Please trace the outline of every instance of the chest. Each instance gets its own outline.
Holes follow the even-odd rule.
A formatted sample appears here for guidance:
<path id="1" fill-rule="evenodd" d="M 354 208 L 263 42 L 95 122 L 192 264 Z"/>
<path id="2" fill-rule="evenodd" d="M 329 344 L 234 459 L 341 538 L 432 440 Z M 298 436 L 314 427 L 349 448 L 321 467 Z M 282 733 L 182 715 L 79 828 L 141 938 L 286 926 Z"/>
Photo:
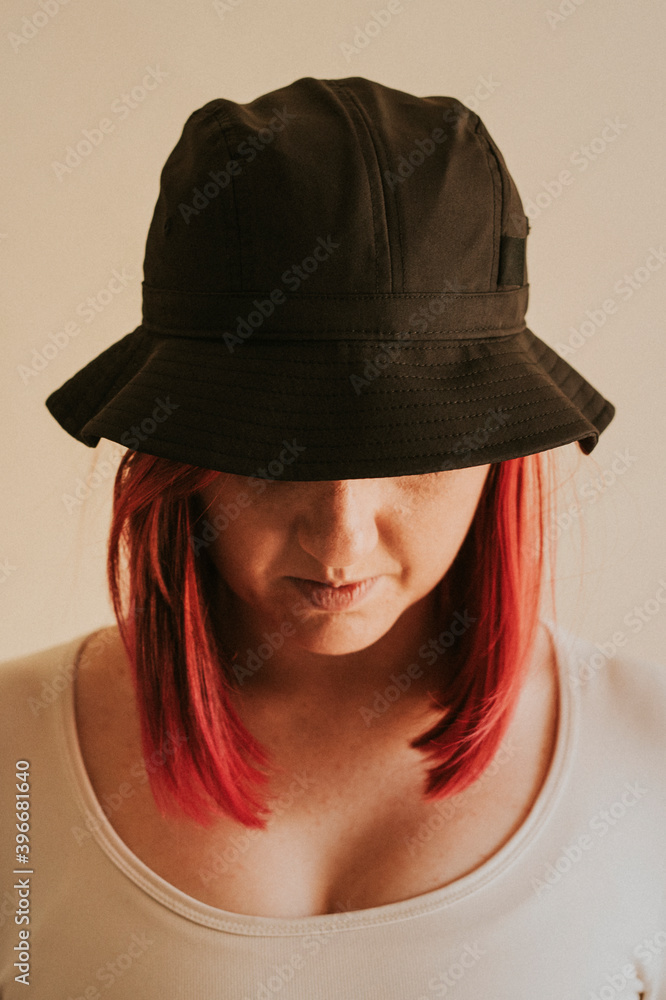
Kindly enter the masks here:
<path id="1" fill-rule="evenodd" d="M 355 795 L 348 787 L 321 803 L 315 790 L 301 789 L 308 776 L 301 774 L 294 790 L 281 793 L 267 832 L 223 829 L 193 848 L 191 841 L 179 865 L 168 852 L 152 858 L 165 874 L 192 895 L 222 909 L 267 916 L 296 917 L 374 907 L 414 897 L 448 884 L 477 868 L 504 844 L 525 818 L 534 798 L 533 790 L 500 780 L 499 763 L 479 786 L 452 799 L 425 802 L 420 794 L 420 783 L 382 782 L 382 793 L 378 795 L 377 782 L 363 794 Z M 514 748 L 509 744 L 502 757 L 505 767 Z M 502 791 L 492 787 L 493 778 L 502 783 Z"/>
<path id="2" fill-rule="evenodd" d="M 426 802 L 421 791 L 426 773 L 423 755 L 407 746 L 403 752 L 379 753 L 361 763 L 356 755 L 330 753 L 323 764 L 320 756 L 309 760 L 295 754 L 285 768 L 284 776 L 270 787 L 271 818 L 265 831 L 249 829 L 229 818 L 218 819 L 210 830 L 186 820 L 165 819 L 157 812 L 140 760 L 116 752 L 106 743 L 112 736 L 80 724 L 79 741 L 91 782 L 112 826 L 131 851 L 166 881 L 196 899 L 223 910 L 253 915 L 291 918 L 374 907 L 413 897 L 446 885 L 478 867 L 498 850 L 524 821 L 543 782 L 552 753 L 554 729 L 546 717 L 527 718 L 519 711 L 492 765 L 473 786 L 452 798 Z"/>

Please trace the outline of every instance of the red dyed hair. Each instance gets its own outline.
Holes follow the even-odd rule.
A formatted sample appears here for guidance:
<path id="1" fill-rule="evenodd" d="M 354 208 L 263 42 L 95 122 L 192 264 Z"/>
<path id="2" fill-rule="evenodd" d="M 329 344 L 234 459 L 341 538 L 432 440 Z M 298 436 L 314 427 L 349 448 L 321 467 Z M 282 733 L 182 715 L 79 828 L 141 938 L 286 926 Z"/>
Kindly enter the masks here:
<path id="1" fill-rule="evenodd" d="M 216 571 L 206 553 L 197 555 L 191 542 L 203 507 L 197 492 L 215 479 L 219 473 L 128 450 L 116 474 L 107 568 L 113 607 L 133 673 L 141 725 L 142 749 L 147 762 L 161 753 L 161 767 L 148 769 L 152 792 L 163 814 L 183 812 L 205 826 L 216 815 L 227 814 L 249 827 L 265 828 L 267 808 L 260 787 L 269 781 L 270 754 L 246 729 L 233 707 L 234 675 L 211 616 Z M 490 467 L 470 529 L 440 587 L 443 616 L 464 608 L 476 621 L 447 653 L 453 681 L 439 692 L 436 703 L 443 713 L 437 724 L 410 743 L 431 760 L 424 795 L 438 799 L 462 790 L 478 778 L 495 756 L 513 714 L 534 643 L 539 616 L 546 529 L 550 513 L 550 452 L 504 461 Z"/>

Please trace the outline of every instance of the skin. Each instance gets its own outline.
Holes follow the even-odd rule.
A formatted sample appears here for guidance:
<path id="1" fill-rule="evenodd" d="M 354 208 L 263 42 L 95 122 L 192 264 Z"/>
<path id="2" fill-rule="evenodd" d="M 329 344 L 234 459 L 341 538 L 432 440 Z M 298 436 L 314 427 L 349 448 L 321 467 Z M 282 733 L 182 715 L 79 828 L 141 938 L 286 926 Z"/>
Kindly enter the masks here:
<path id="1" fill-rule="evenodd" d="M 390 683 L 390 674 L 418 658 L 418 648 L 441 631 L 436 588 L 448 570 L 469 529 L 490 465 L 397 478 L 293 483 L 274 481 L 218 535 L 208 551 L 218 571 L 218 610 L 242 663 L 267 640 L 265 634 L 291 633 L 242 687 L 246 698 L 269 698 L 274 711 L 279 698 L 314 704 L 324 699 L 329 719 Z M 361 605 L 333 611 L 312 607 L 288 577 L 297 577 L 337 583 L 380 577 L 373 590 Z M 228 507 L 241 492 L 253 495 L 248 478 L 222 473 L 200 493 L 209 518 L 220 505 Z M 413 685 L 413 697 L 422 697 L 431 677 L 424 671 L 424 684 Z"/>
<path id="2" fill-rule="evenodd" d="M 427 695 L 447 668 L 444 656 L 429 670 L 417 649 L 441 631 L 437 586 L 459 550 L 474 515 L 489 466 L 422 476 L 320 483 L 271 483 L 258 495 L 246 478 L 221 474 L 201 495 L 213 518 L 217 503 L 229 510 L 241 492 L 255 496 L 207 549 L 218 571 L 218 595 L 212 609 L 242 661 L 248 649 L 256 650 L 287 621 L 294 629 L 239 689 L 236 707 L 245 725 L 271 754 L 269 802 L 281 804 L 258 837 L 244 842 L 245 828 L 231 817 L 218 817 L 210 828 L 159 815 L 147 784 L 138 784 L 134 769 L 141 756 L 138 711 L 126 659 L 116 628 L 110 630 L 108 649 L 80 664 L 75 687 L 78 738 L 88 774 L 100 802 L 128 787 L 131 792 L 108 817 L 119 836 L 147 866 L 188 895 L 226 911 L 274 917 L 299 917 L 365 908 L 411 898 L 455 880 L 490 857 L 524 821 L 543 782 L 553 752 L 557 714 L 556 682 L 548 636 L 540 635 L 505 744 L 512 749 L 495 774 L 448 800 L 451 816 L 443 824 L 437 803 L 423 799 L 424 757 L 408 743 L 439 717 Z M 359 606 L 335 613 L 309 607 L 286 577 L 352 580 L 379 575 L 381 586 Z M 412 662 L 422 663 L 425 672 L 369 727 L 358 711 Z M 245 845 L 227 865 L 214 866 L 239 841 Z M 434 834 L 422 842 L 418 835 L 426 826 Z M 295 777 L 306 775 L 307 785 L 294 784 Z"/>

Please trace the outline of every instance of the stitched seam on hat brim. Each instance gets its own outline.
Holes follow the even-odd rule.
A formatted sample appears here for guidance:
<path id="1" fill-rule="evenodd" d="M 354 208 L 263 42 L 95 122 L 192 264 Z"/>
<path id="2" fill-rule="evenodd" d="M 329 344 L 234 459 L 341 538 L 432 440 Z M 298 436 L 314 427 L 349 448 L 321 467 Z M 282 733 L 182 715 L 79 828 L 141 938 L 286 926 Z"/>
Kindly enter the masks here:
<path id="1" fill-rule="evenodd" d="M 419 420 L 418 425 L 451 423 L 466 424 L 473 418 L 490 416 L 487 409 L 473 413 L 463 413 L 456 416 L 448 417 L 442 414 L 435 418 Z M 268 423 L 248 419 L 245 413 L 238 416 L 224 412 L 220 415 L 224 421 L 260 428 L 275 428 L 275 420 Z M 178 429 L 192 430 L 199 434 L 209 433 L 216 436 L 218 432 L 208 431 L 200 426 L 186 423 L 180 413 L 178 425 Z M 572 404 L 566 399 L 568 405 L 547 409 L 538 409 L 538 416 L 562 413 L 572 408 Z M 402 406 L 383 407 L 382 413 L 407 410 L 415 407 L 422 409 L 421 404 L 406 404 Z M 539 401 L 535 400 L 510 407 L 502 407 L 503 413 L 538 405 Z M 209 411 L 198 409 L 188 405 L 187 410 L 194 415 L 210 417 L 216 414 Z M 404 423 L 383 423 L 376 429 L 383 431 L 404 427 Z M 108 403 L 104 410 L 126 414 L 126 408 Z M 339 414 L 338 410 L 330 412 L 317 410 L 316 415 L 326 417 Z M 299 412 L 292 411 L 284 416 L 301 416 Z M 524 420 L 515 420 L 512 425 L 527 422 Z M 469 431 L 468 425 L 458 433 L 464 433 Z M 483 402 L 480 400 L 471 400 L 470 402 Z M 587 420 L 582 413 L 580 419 Z M 533 420 L 534 414 L 526 419 Z M 445 405 L 456 405 L 452 402 Z M 492 403 L 492 398 L 486 401 Z"/>
<path id="2" fill-rule="evenodd" d="M 491 384 L 495 386 L 509 382 L 533 377 L 533 371 L 503 378 L 465 384 L 461 389 L 484 388 Z M 418 375 L 390 375 L 382 373 L 382 378 L 392 380 L 408 380 L 417 379 L 421 381 L 433 381 L 439 383 L 447 381 L 458 382 L 459 376 L 431 376 L 426 378 Z M 298 397 L 311 397 L 319 399 L 328 397 L 338 399 L 343 398 L 347 393 L 333 392 L 326 392 L 319 389 L 309 392 L 299 389 Z M 269 386 L 261 386 L 261 392 L 275 395 L 292 397 L 293 393 Z M 205 386 L 217 388 L 216 384 L 203 379 L 188 378 L 187 382 L 188 386 Z M 417 391 L 417 387 L 400 389 L 390 389 L 383 382 L 381 395 L 388 393 Z M 234 380 L 234 388 L 242 390 L 256 391 L 256 384 L 250 385 L 245 385 Z M 159 391 L 163 388 L 161 382 L 155 382 L 154 388 Z M 145 379 L 142 385 L 149 386 L 150 380 Z M 427 393 L 433 391 L 426 386 L 423 391 Z M 540 385 L 535 385 L 535 389 L 540 389 Z M 244 373 L 236 373 L 237 376 Z"/>
<path id="3" fill-rule="evenodd" d="M 571 396 L 567 395 L 561 387 L 554 381 L 553 386 L 565 399 L 570 400 L 573 405 L 575 405 L 574 400 L 583 393 L 589 393 L 587 401 L 581 408 L 588 406 L 590 402 L 598 396 L 603 401 L 600 405 L 599 413 L 602 413 L 607 404 L 604 399 L 591 384 L 586 381 L 575 369 L 570 368 L 569 376 L 578 378 L 580 383 Z M 101 402 L 97 402 L 95 407 L 98 412 L 108 406 L 111 409 L 118 409 L 111 404 L 111 399 L 116 394 L 116 390 L 120 383 L 124 381 L 123 377 L 132 363 L 138 348 L 138 341 L 134 349 L 131 353 L 120 375 L 114 382 Z M 562 362 L 569 367 L 567 362 L 558 355 L 550 348 L 544 344 L 543 354 L 553 354 L 553 368 Z M 484 384 L 491 385 L 506 381 L 506 379 L 492 379 Z M 518 392 L 535 391 L 540 387 L 535 385 L 534 389 L 521 390 Z M 540 372 L 538 366 L 534 371 L 537 376 Z M 168 359 L 161 359 L 162 362 L 167 361 L 168 364 L 173 363 Z M 551 369 L 546 369 L 544 374 L 548 375 Z M 454 405 L 454 401 L 450 401 L 445 405 Z M 538 347 L 541 342 L 537 341 L 534 346 Z M 454 364 L 457 362 L 443 362 L 446 364 Z M 405 391 L 419 391 L 417 389 Z M 470 415 L 465 415 L 466 420 Z M 522 352 L 510 352 L 519 354 Z M 409 405 L 420 405 L 418 404 L 406 404 Z M 405 390 L 395 390 L 396 392 Z M 474 400 L 469 400 L 469 402 L 474 402 Z M 514 407 L 507 409 L 516 409 Z M 94 416 L 88 419 L 94 419 Z"/>
<path id="4" fill-rule="evenodd" d="M 132 343 L 131 337 L 136 330 L 121 339 L 126 341 L 129 352 L 117 376 L 110 384 L 107 390 L 99 400 L 100 381 L 95 381 L 94 386 L 83 390 L 77 385 L 71 387 L 72 394 L 77 402 L 81 399 L 81 393 L 83 392 L 85 405 L 84 409 L 99 411 L 117 394 L 127 381 L 126 377 L 128 372 L 131 368 L 138 353 L 143 344 L 141 336 Z M 89 416 L 78 421 L 82 426 L 93 418 Z M 73 382 L 80 373 L 76 373 L 69 382 Z M 89 364 L 94 364 L 98 358 L 94 358 Z"/>
<path id="5" fill-rule="evenodd" d="M 583 380 L 579 386 L 570 395 L 562 390 L 564 395 L 573 400 L 580 411 L 585 412 L 593 401 L 598 397 L 603 398 L 599 392 L 589 383 Z M 582 394 L 584 402 L 578 401 Z"/>
<path id="6" fill-rule="evenodd" d="M 290 292 L 290 300 L 307 302 L 320 299 L 344 301 L 364 301 L 368 299 L 391 300 L 444 298 L 446 300 L 460 299 L 464 301 L 474 298 L 486 299 L 492 297 L 498 300 L 515 296 L 515 291 L 530 287 L 528 283 L 515 289 L 500 288 L 495 291 L 475 292 L 442 292 L 435 290 L 424 292 L 351 292 L 345 293 L 320 291 L 311 293 Z M 270 290 L 262 289 L 195 291 L 184 289 L 177 289 L 151 285 L 143 281 L 142 286 L 152 291 L 181 296 L 210 297 L 222 295 L 226 297 L 238 296 L 247 297 L 258 295 L 270 295 Z"/>
<path id="7" fill-rule="evenodd" d="M 426 458 L 432 458 L 449 454 L 459 458 L 459 452 L 447 452 L 439 449 L 433 452 L 413 454 L 407 456 L 408 460 Z M 545 433 L 565 427 L 579 425 L 581 421 L 568 421 L 563 423 L 553 424 L 539 429 L 537 436 L 541 436 Z M 502 440 L 497 439 L 496 445 L 514 445 L 521 441 L 533 439 L 536 434 L 532 433 Z M 399 444 L 412 444 L 427 441 L 438 441 L 439 437 L 429 438 L 410 438 L 400 439 Z M 307 462 L 303 461 L 303 465 L 311 466 L 320 465 L 326 467 L 329 463 L 325 460 L 311 460 Z M 370 442 L 363 442 L 365 446 L 372 447 L 378 444 L 383 445 L 386 441 L 378 440 Z M 331 445 L 327 442 L 325 448 L 349 448 L 349 444 Z M 549 445 L 537 450 L 544 451 L 549 450 L 560 445 Z M 378 460 L 373 456 L 369 461 L 379 461 L 379 464 L 385 463 L 384 455 Z M 588 431 L 580 437 L 590 437 L 597 431 Z M 350 463 L 356 464 L 369 460 L 359 459 L 352 459 Z M 478 452 L 482 452 L 484 448 L 478 448 Z M 399 461 L 405 456 L 398 456 Z"/>
<path id="8" fill-rule="evenodd" d="M 506 407 L 502 402 L 497 402 L 495 396 L 489 397 L 478 396 L 466 399 L 451 399 L 430 401 L 408 402 L 400 404 L 381 405 L 381 413 L 411 409 L 441 408 L 487 402 L 492 403 L 496 402 L 497 408 L 504 413 L 518 408 L 537 405 L 540 401 L 536 399 L 519 405 Z M 533 385 L 532 387 L 502 394 L 502 400 L 512 396 L 527 393 L 542 393 L 543 385 Z M 212 410 L 195 408 L 188 404 L 188 411 L 203 415 L 212 416 L 220 412 L 218 408 Z M 465 420 L 472 417 L 488 415 L 487 410 L 481 413 L 465 414 L 450 418 L 442 416 L 441 420 Z M 317 415 L 328 417 L 339 415 L 339 406 L 331 410 L 326 410 L 318 407 L 315 411 Z M 287 409 L 281 406 L 280 415 L 298 416 L 303 413 L 303 408 Z M 381 394 L 380 400 L 387 396 L 400 394 L 403 390 L 387 390 Z M 353 398 L 349 392 L 332 398 L 342 399 Z M 106 408 L 125 410 L 125 407 L 114 407 L 111 401 Z M 556 393 L 558 397 L 566 399 L 571 402 L 570 397 L 562 393 Z M 290 395 L 285 395 L 284 399 L 292 399 Z M 369 397 L 375 402 L 377 397 Z"/>
<path id="9" fill-rule="evenodd" d="M 540 427 L 538 431 L 524 435 L 512 436 L 502 440 L 497 438 L 495 443 L 498 447 L 504 445 L 511 446 L 519 442 L 539 438 L 551 431 L 566 427 L 581 426 L 581 418 Z M 210 455 L 223 461 L 252 458 L 246 451 L 238 453 L 220 452 L 203 447 L 200 454 Z M 429 441 L 440 443 L 442 438 L 451 437 L 458 440 L 460 433 L 453 435 L 439 434 L 434 437 L 401 438 L 396 444 L 401 446 Z M 197 449 L 192 447 L 191 440 L 176 442 L 172 439 L 166 439 L 153 436 L 150 440 L 151 444 L 163 444 L 172 449 L 174 445 L 183 444 L 192 452 L 197 453 Z M 437 457 L 448 454 L 458 457 L 459 453 L 439 448 L 435 451 L 406 456 L 409 460 Z M 303 456 L 300 460 L 302 467 L 308 467 L 320 465 L 326 467 L 331 463 L 325 459 L 317 460 Z M 372 462 L 385 465 L 385 456 L 379 459 L 374 455 L 369 458 L 347 459 L 349 465 Z M 323 446 L 327 451 L 334 449 L 349 449 L 349 441 L 338 444 L 326 441 Z M 363 446 L 369 448 L 386 445 L 385 438 L 362 442 Z M 597 435 L 596 427 L 583 431 L 577 440 Z M 554 444 L 537 449 L 542 452 L 561 445 Z M 261 443 L 272 444 L 272 439 L 265 439 Z M 528 421 L 515 421 L 515 426 Z M 397 456 L 395 460 L 402 460 L 405 456 Z M 195 460 L 190 464 L 198 464 Z M 196 431 L 202 431 L 197 426 Z"/>
<path id="10" fill-rule="evenodd" d="M 598 435 L 605 429 L 614 418 L 616 411 L 613 404 L 601 397 L 602 401 L 602 405 L 595 411 L 594 416 L 589 417 L 590 422 L 594 425 Z M 602 430 L 598 430 L 600 422 L 602 426 Z M 606 413 L 610 414 L 606 420 Z"/>
<path id="11" fill-rule="evenodd" d="M 589 381 L 548 345 L 536 339 L 532 346 L 541 348 L 538 364 L 542 365 L 541 358 L 551 358 L 552 366 L 544 369 L 563 394 L 572 400 L 579 409 L 585 410 L 596 397 L 603 400 L 605 405 L 607 401 Z M 576 382 L 575 386 L 570 393 L 564 387 L 567 382 Z M 558 379 L 551 374 L 558 369 L 563 373 L 564 378 Z M 586 398 L 582 405 L 576 401 L 583 393 Z"/>
<path id="12" fill-rule="evenodd" d="M 421 373 L 413 375 L 395 374 L 387 369 L 382 370 L 381 378 L 386 379 L 415 379 L 421 381 L 439 381 L 479 376 L 487 372 L 492 372 L 506 368 L 522 368 L 526 365 L 530 366 L 530 372 L 525 374 L 545 374 L 550 376 L 559 361 L 563 360 L 556 354 L 554 364 L 550 368 L 525 357 L 523 351 L 511 351 L 495 357 L 516 356 L 521 360 L 500 365 L 491 364 L 496 358 L 486 356 L 474 359 L 444 360 L 435 363 L 391 361 L 392 366 L 429 369 L 485 362 L 491 362 L 487 368 L 467 373 L 458 373 L 454 375 L 426 375 Z M 306 373 L 302 376 L 291 371 L 284 371 L 283 378 L 298 378 L 303 377 L 308 380 L 330 382 L 332 377 L 331 370 L 334 365 L 339 366 L 339 370 L 335 374 L 338 378 L 347 380 L 354 362 L 349 361 L 329 362 L 288 358 L 284 359 L 274 359 L 244 358 L 239 367 L 229 368 L 228 360 L 225 356 L 222 367 L 233 374 L 234 378 L 244 374 L 249 376 L 264 375 L 262 368 L 250 368 L 247 363 L 255 362 L 263 366 L 268 365 L 274 376 L 276 363 L 286 366 L 293 365 L 311 367 L 317 365 L 327 369 L 328 374 L 324 375 Z M 166 357 L 155 357 L 152 365 L 156 371 L 161 367 L 183 369 L 183 360 Z M 210 379 L 187 378 L 190 383 L 207 385 L 212 384 Z M 580 379 L 584 379 L 575 369 L 571 368 L 570 373 Z M 505 379 L 491 379 L 482 384 L 506 381 Z"/>
<path id="13" fill-rule="evenodd" d="M 281 378 L 328 382 L 333 379 L 347 381 L 350 375 L 357 372 L 353 362 L 322 362 L 314 359 L 310 361 L 299 359 L 267 359 L 251 358 L 234 367 L 224 363 L 219 366 L 235 378 L 242 375 L 264 377 L 267 373 L 277 378 L 278 364 Z M 551 370 L 523 356 L 521 352 L 507 352 L 499 357 L 518 356 L 520 360 L 514 363 L 492 366 L 467 373 L 459 373 L 452 376 L 420 373 L 412 376 L 394 374 L 387 368 L 382 371 L 382 379 L 403 379 L 412 378 L 420 381 L 456 379 L 460 377 L 475 377 L 506 368 L 524 368 L 528 365 L 535 374 L 543 373 L 550 374 Z M 155 357 L 146 373 L 175 369 L 182 374 L 184 365 L 193 364 L 177 358 L 165 357 Z M 469 360 L 442 360 L 435 363 L 407 362 L 400 363 L 403 367 L 425 369 L 450 368 L 460 365 L 469 365 Z M 210 379 L 199 379 L 188 376 L 188 380 L 193 384 L 212 384 Z M 315 366 L 326 368 L 326 374 L 313 374 L 308 370 Z M 303 372 L 288 370 L 288 365 L 309 369 Z M 481 357 L 472 361 L 493 361 L 488 357 Z M 214 369 L 213 359 L 209 359 L 209 371 Z M 253 367 L 252 362 L 257 362 L 258 367 Z M 397 368 L 399 362 L 392 362 Z"/>
<path id="14" fill-rule="evenodd" d="M 333 343 L 355 343 L 357 340 L 348 340 L 346 334 L 367 333 L 380 334 L 380 336 L 364 338 L 365 343 L 401 343 L 401 337 L 406 335 L 415 336 L 419 343 L 438 342 L 441 338 L 430 334 L 460 335 L 497 331 L 494 337 L 456 336 L 456 346 L 466 340 L 473 341 L 487 340 L 492 341 L 518 335 L 524 331 L 525 327 L 503 329 L 493 326 L 454 329 L 448 328 L 430 328 L 425 335 L 421 330 L 406 328 L 379 332 L 376 328 L 318 328 L 317 334 L 340 333 L 340 337 L 328 338 Z M 229 327 L 211 331 L 182 331 L 176 328 L 160 327 L 161 332 L 155 328 L 143 327 L 147 332 L 155 336 L 172 339 L 188 339 L 199 340 L 203 342 L 222 343 L 224 335 L 236 336 L 235 331 Z M 290 335 L 296 331 L 282 331 L 276 330 L 272 336 L 252 334 L 253 343 L 323 343 L 317 335 L 296 337 Z M 398 335 L 397 340 L 391 335 Z"/>
<path id="15" fill-rule="evenodd" d="M 464 386 L 465 389 L 477 387 L 488 387 L 503 384 L 509 381 L 525 378 L 534 378 L 537 383 L 530 389 L 519 390 L 519 392 L 536 391 L 542 389 L 542 383 L 538 378 L 544 374 L 550 379 L 550 373 L 552 369 L 545 368 L 541 368 L 535 365 L 533 369 L 527 372 L 505 378 L 492 378 L 476 383 Z M 433 381 L 458 381 L 459 376 L 455 375 L 449 376 L 421 376 L 394 375 L 392 373 L 385 378 L 397 380 L 417 379 L 424 382 Z M 191 377 L 187 380 L 189 385 L 210 386 L 217 389 L 216 384 L 209 380 L 193 378 Z M 418 391 L 418 386 L 413 389 L 389 389 L 383 382 L 382 387 L 382 395 L 397 392 L 414 392 Z M 325 395 L 337 398 L 344 398 L 348 392 L 340 393 L 327 393 L 323 394 L 319 391 L 315 394 L 318 397 Z M 551 379 L 554 386 L 561 394 L 569 398 L 569 396 L 556 381 Z M 261 390 L 283 395 L 285 394 L 278 389 L 273 390 L 269 385 Z M 321 377 L 320 380 L 330 382 L 330 377 Z M 509 364 L 498 367 L 505 368 L 516 367 Z M 346 386 L 348 375 L 344 372 L 344 381 Z M 288 397 L 294 396 L 292 392 L 289 392 Z M 244 373 L 235 372 L 234 376 Z M 293 377 L 290 372 L 287 376 L 289 378 Z M 422 391 L 429 392 L 428 387 Z M 578 379 L 584 382 L 579 374 Z M 580 391 L 581 386 L 579 386 L 576 391 Z M 469 402 L 473 400 L 466 400 L 462 402 Z M 257 373 L 248 372 L 249 375 Z M 490 373 L 494 369 L 488 369 Z M 572 373 L 578 374 L 572 369 Z M 244 386 L 238 386 L 241 390 Z M 511 395 L 515 393 L 509 393 L 505 395 Z M 313 395 L 311 394 L 301 394 L 304 395 Z"/>
<path id="16" fill-rule="evenodd" d="M 599 394 L 595 388 L 574 369 L 567 373 L 569 378 L 577 383 L 570 394 L 551 374 L 557 365 L 557 362 L 563 360 L 556 354 L 552 368 L 541 367 L 536 363 L 528 360 L 526 363 L 534 366 L 532 370 L 519 375 L 507 378 L 491 379 L 465 386 L 466 389 L 475 387 L 499 385 L 518 378 L 538 377 L 545 374 L 550 380 L 554 388 L 564 396 L 573 400 L 584 391 L 590 390 L 590 399 Z M 458 380 L 460 376 L 416 375 L 412 376 L 391 373 L 384 377 L 393 380 L 410 380 L 415 379 L 421 382 L 443 381 Z M 402 389 L 390 389 L 383 383 L 382 394 L 396 392 L 416 392 L 420 391 L 418 386 Z M 187 383 L 191 385 L 204 385 L 214 387 L 214 383 L 208 380 L 189 377 Z M 182 362 L 164 358 L 159 359 L 159 363 L 166 366 L 182 368 Z M 331 382 L 331 374 L 326 376 L 306 375 L 308 381 L 320 381 Z M 249 376 L 260 374 L 255 371 L 240 372 L 236 370 L 233 377 L 244 374 Z M 329 393 L 323 394 L 338 398 L 344 398 L 348 393 Z M 284 395 L 279 389 L 273 390 L 269 387 L 261 391 L 273 392 Z M 346 382 L 349 377 L 348 370 L 339 374 Z M 535 391 L 541 388 L 542 382 L 530 389 L 520 391 Z M 299 376 L 289 372 L 283 376 L 291 379 Z M 517 367 L 508 364 L 496 367 L 504 368 Z M 447 365 L 454 365 L 462 362 L 442 362 Z M 492 373 L 495 369 L 489 368 L 485 370 Z M 431 368 L 431 365 L 423 365 L 420 367 Z M 313 395 L 321 396 L 322 392 L 318 392 Z M 483 374 L 475 371 L 474 376 Z M 430 390 L 426 387 L 422 391 L 427 392 Z M 289 396 L 294 395 L 290 391 Z"/>
<path id="17" fill-rule="evenodd" d="M 431 378 L 438 381 L 472 377 L 476 377 L 485 373 L 510 368 L 525 367 L 512 362 L 505 364 L 490 365 L 484 369 L 443 376 L 433 374 L 432 376 L 421 373 L 410 375 L 401 374 L 393 375 L 393 367 L 420 368 L 431 370 L 440 366 L 450 367 L 457 364 L 469 365 L 470 361 L 447 361 L 432 363 L 391 360 L 391 369 L 387 368 L 381 370 L 382 378 L 387 380 L 392 378 L 426 380 Z M 313 360 L 311 364 L 326 368 L 329 373 L 336 363 L 341 369 L 333 374 L 339 378 L 345 379 L 356 371 L 355 362 L 330 363 Z M 263 374 L 260 370 L 243 365 L 233 369 L 234 378 L 245 374 L 249 376 Z M 183 362 L 172 358 L 156 358 L 154 363 L 182 368 Z M 305 377 L 315 380 L 325 381 L 334 376 L 312 375 L 306 374 Z M 286 365 L 293 363 L 300 364 L 309 364 L 300 360 L 286 359 L 278 363 Z M 209 379 L 191 379 L 191 381 L 209 385 Z M 472 360 L 480 362 L 485 361 L 493 362 L 494 358 L 483 357 Z M 277 362 L 275 358 L 270 370 L 274 373 Z M 497 357 L 505 357 L 519 352 L 508 352 Z M 301 377 L 300 375 L 289 372 L 288 377 Z M 373 358 L 368 358 L 366 362 L 371 362 Z M 221 367 L 228 369 L 228 364 Z M 538 365 L 535 370 L 541 370 Z M 249 361 L 259 360 L 254 358 Z"/>
<path id="18" fill-rule="evenodd" d="M 541 352 L 553 362 L 552 367 L 540 366 L 539 362 L 524 359 L 524 363 L 534 365 L 534 369 L 520 377 L 538 376 L 545 374 L 551 381 L 553 387 L 563 396 L 569 399 L 577 406 L 576 399 L 583 393 L 587 393 L 587 399 L 581 409 L 587 406 L 597 396 L 603 398 L 598 392 L 577 370 L 570 367 L 566 361 L 550 349 Z M 559 382 L 552 377 L 552 372 L 561 363 L 567 366 L 569 370 L 565 372 L 567 379 L 577 383 L 571 392 L 567 392 Z M 386 377 L 396 380 L 401 379 L 407 380 L 413 378 L 424 382 L 449 380 L 458 378 L 458 376 L 444 376 L 424 375 L 406 376 L 393 374 Z M 419 392 L 419 387 L 392 390 L 383 386 L 383 393 L 402 392 Z M 326 376 L 310 375 L 304 376 L 310 381 L 318 380 L 330 383 L 331 378 L 330 374 Z M 181 368 L 182 363 L 171 359 L 161 358 L 158 363 Z M 504 383 L 508 379 L 490 379 L 477 385 L 485 385 L 489 386 Z M 189 378 L 189 384 L 212 385 L 211 381 Z M 309 364 L 318 362 L 308 362 L 291 359 L 285 363 Z M 458 361 L 450 362 L 440 362 L 448 366 L 463 363 Z M 325 394 L 342 398 L 348 393 Z M 291 373 L 285 373 L 285 377 L 294 378 L 300 377 Z M 350 376 L 348 371 L 339 373 L 346 379 Z M 541 385 L 535 385 L 533 389 L 520 391 L 536 391 Z M 520 351 L 509 352 L 524 357 Z M 257 371 L 247 371 L 248 375 L 257 374 Z M 499 366 L 503 368 L 511 367 L 511 364 Z M 486 361 L 486 358 L 473 360 Z M 430 364 L 422 367 L 432 367 Z M 476 386 L 464 386 L 470 388 Z M 275 390 L 276 394 L 281 390 Z M 415 368 L 418 363 L 413 364 Z"/>

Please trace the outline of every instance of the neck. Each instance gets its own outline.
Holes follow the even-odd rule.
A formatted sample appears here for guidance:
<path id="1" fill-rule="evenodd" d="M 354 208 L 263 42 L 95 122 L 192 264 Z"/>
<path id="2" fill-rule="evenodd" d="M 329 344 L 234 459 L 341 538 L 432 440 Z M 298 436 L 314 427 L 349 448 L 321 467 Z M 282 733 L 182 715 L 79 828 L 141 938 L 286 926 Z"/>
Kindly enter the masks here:
<path id="1" fill-rule="evenodd" d="M 348 713 L 372 704 L 377 695 L 395 697 L 396 686 L 401 693 L 396 700 L 403 711 L 416 702 L 423 704 L 429 690 L 441 689 L 451 659 L 436 641 L 443 628 L 439 587 L 405 610 L 388 632 L 375 642 L 359 651 L 337 655 L 315 652 L 298 645 L 298 638 L 282 638 L 270 624 L 256 622 L 248 608 L 235 599 L 225 599 L 223 614 L 219 601 L 217 621 L 226 623 L 219 634 L 225 636 L 225 648 L 236 653 L 234 661 L 240 696 L 243 700 L 265 700 L 273 706 L 291 704 L 325 707 L 327 715 Z M 427 657 L 418 653 L 425 646 L 428 650 Z M 391 715 L 396 719 L 401 711 L 394 711 Z"/>

